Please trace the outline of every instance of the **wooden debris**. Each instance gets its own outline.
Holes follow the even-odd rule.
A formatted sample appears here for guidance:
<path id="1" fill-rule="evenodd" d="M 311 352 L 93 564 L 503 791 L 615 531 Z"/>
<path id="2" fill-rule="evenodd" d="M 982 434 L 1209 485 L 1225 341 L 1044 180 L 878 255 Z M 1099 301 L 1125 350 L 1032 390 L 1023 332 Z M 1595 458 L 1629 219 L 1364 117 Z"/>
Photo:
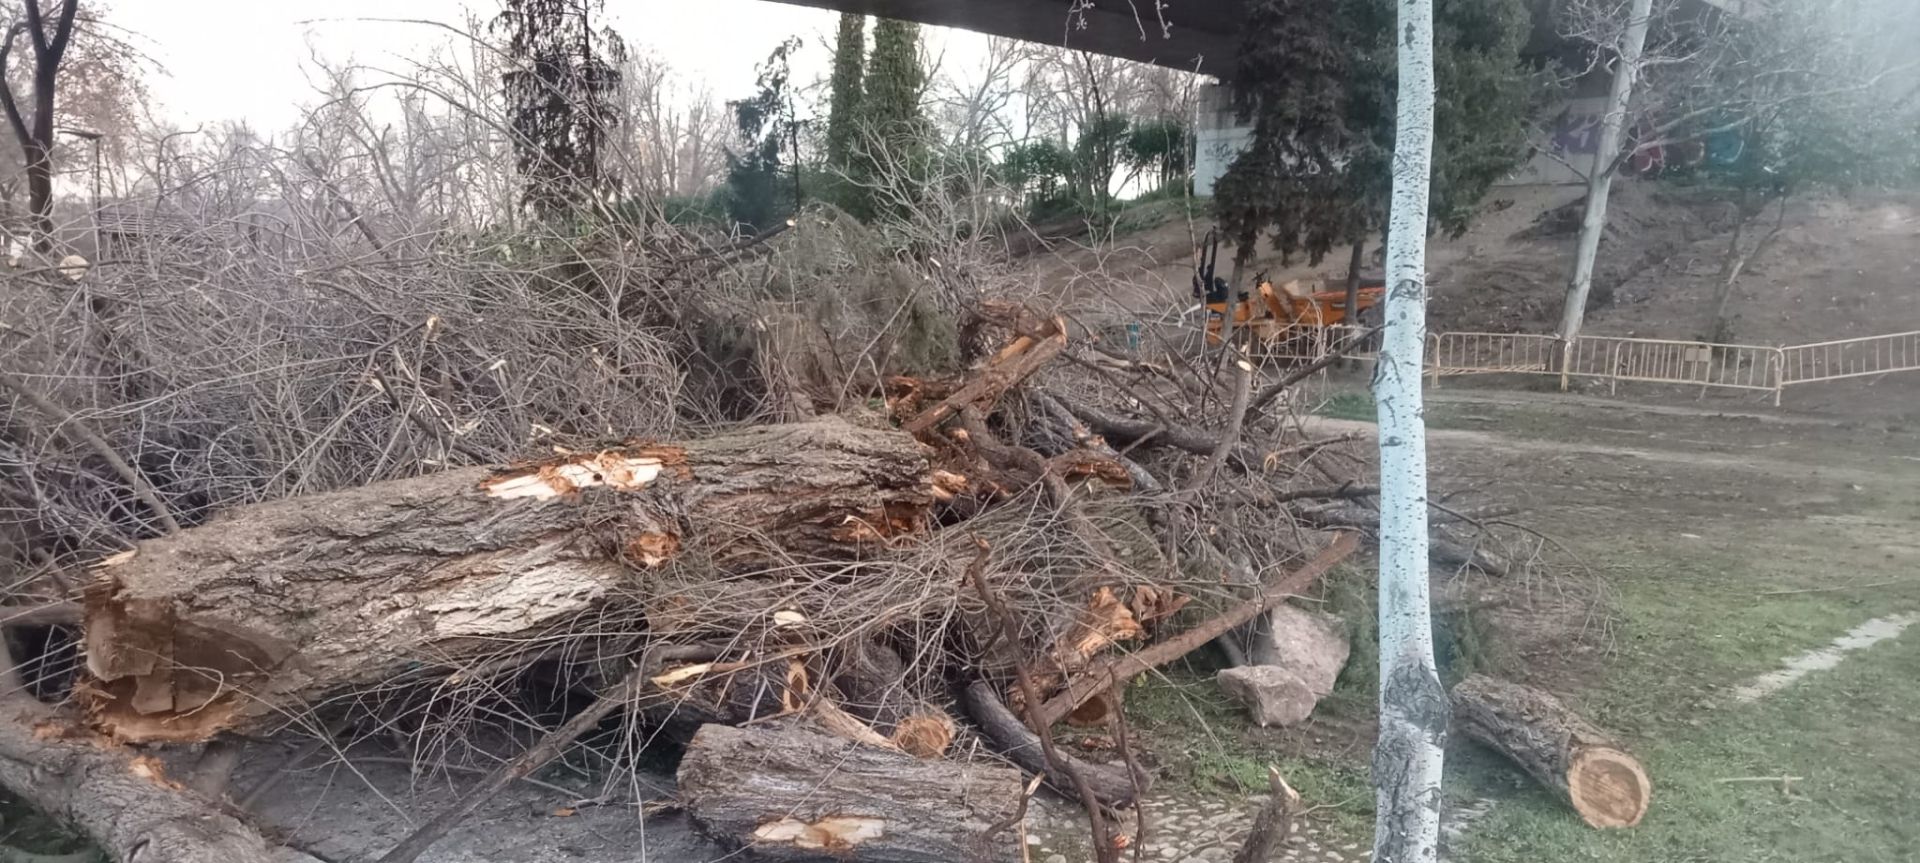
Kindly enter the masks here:
<path id="1" fill-rule="evenodd" d="M 678 783 L 684 807 L 702 833 L 730 848 L 751 850 L 756 860 L 815 861 L 824 858 L 856 859 L 865 863 L 940 863 L 963 860 L 1010 861 L 1020 859 L 1011 825 L 1023 792 L 1019 771 L 993 764 L 922 760 L 897 752 L 859 745 L 804 728 L 760 726 L 748 728 L 708 725 L 698 730 L 678 768 Z"/>
<path id="2" fill-rule="evenodd" d="M 1047 761 L 1039 738 L 1008 709 L 986 681 L 974 681 L 963 692 L 968 714 L 994 743 L 997 750 L 1028 772 L 1046 777 L 1048 784 L 1063 794 L 1074 794 L 1073 780 L 1066 771 L 1077 772 L 1102 805 L 1117 807 L 1131 806 L 1135 801 L 1136 783 L 1125 769 L 1091 764 L 1057 749 L 1054 756 L 1063 763 L 1057 767 Z M 1142 776 L 1138 785 L 1143 788 L 1148 785 L 1148 777 Z"/>
<path id="3" fill-rule="evenodd" d="M 822 729 L 838 737 L 857 743 L 885 750 L 902 751 L 903 747 L 829 701 L 823 698 L 816 701 L 810 709 L 812 716 Z"/>
<path id="4" fill-rule="evenodd" d="M 910 434 L 918 435 L 930 430 L 967 406 L 988 408 L 1005 392 L 1023 381 L 1058 356 L 1067 345 L 1067 329 L 1064 319 L 1054 318 L 1046 322 L 1044 332 L 1020 335 L 952 393 L 905 422 L 901 427 Z"/>
<path id="5" fill-rule="evenodd" d="M 1128 603 L 1122 603 L 1111 587 L 1103 586 L 1095 590 L 1087 605 L 1067 631 L 1046 650 L 1042 667 L 1046 670 L 1035 675 L 1035 684 L 1044 692 L 1054 691 L 1066 677 L 1085 669 L 1094 657 L 1120 642 L 1137 640 L 1146 634 Z"/>
<path id="6" fill-rule="evenodd" d="M 269 842 L 251 826 L 167 777 L 159 762 L 56 724 L 44 706 L 20 694 L 0 700 L 0 784 L 35 808 L 86 833 L 114 863 L 144 863 L 148 861 L 184 861 L 192 863 L 318 863 L 308 855 Z"/>
<path id="7" fill-rule="evenodd" d="M 1650 805 L 1652 786 L 1646 771 L 1639 761 L 1605 733 L 1573 712 L 1552 695 L 1533 688 L 1481 675 L 1472 675 L 1452 690 L 1455 729 L 1509 758 L 1574 809 L 1586 823 L 1597 828 L 1631 827 L 1639 823 Z"/>
<path id="8" fill-rule="evenodd" d="M 939 758 L 946 754 L 957 732 L 956 724 L 945 712 L 934 709 L 924 709 L 908 716 L 898 722 L 888 741 L 909 754 L 925 759 Z"/>
<path id="9" fill-rule="evenodd" d="M 1097 664 L 1074 679 L 1063 693 L 1048 700 L 1040 712 L 1040 721 L 1048 725 L 1058 721 L 1100 692 L 1114 685 L 1123 685 L 1135 675 L 1182 657 L 1210 641 L 1246 623 L 1288 596 L 1298 594 L 1357 549 L 1359 543 L 1353 534 L 1344 532 L 1304 566 L 1263 586 L 1259 593 L 1223 613 L 1177 635 L 1140 651 Z"/>
<path id="10" fill-rule="evenodd" d="M 1292 831 L 1294 815 L 1300 804 L 1300 796 L 1283 778 L 1277 767 L 1268 765 L 1271 797 L 1257 814 L 1245 840 L 1232 859 L 1232 863 L 1270 863 L 1275 848 L 1285 844 Z"/>
<path id="11" fill-rule="evenodd" d="M 461 470 L 241 508 L 215 523 L 151 541 L 99 567 L 85 602 L 87 673 L 82 699 L 100 727 L 123 739 L 189 741 L 266 722 L 343 686 L 378 684 L 422 661 L 449 664 L 539 641 L 534 636 L 622 596 L 632 567 L 648 568 L 695 542 L 735 565 L 777 553 L 843 557 L 925 528 L 934 496 L 929 464 L 920 445 L 897 431 L 864 429 L 831 419 L 793 425 L 757 427 L 684 444 L 639 444 L 503 470 Z"/>

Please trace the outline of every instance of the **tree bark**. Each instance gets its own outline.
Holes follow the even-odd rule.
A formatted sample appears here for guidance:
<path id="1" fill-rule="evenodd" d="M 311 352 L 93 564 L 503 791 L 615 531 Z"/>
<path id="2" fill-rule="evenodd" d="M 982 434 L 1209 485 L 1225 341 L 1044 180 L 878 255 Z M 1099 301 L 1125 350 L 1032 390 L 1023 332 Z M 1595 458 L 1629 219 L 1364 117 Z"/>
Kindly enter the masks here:
<path id="1" fill-rule="evenodd" d="M 1650 805 L 1651 782 L 1642 764 L 1604 732 L 1582 719 L 1551 695 L 1536 689 L 1476 674 L 1457 684 L 1453 691 L 1455 726 L 1469 737 L 1508 757 L 1574 809 L 1587 824 L 1598 828 L 1629 827 L 1639 823 Z"/>
<path id="2" fill-rule="evenodd" d="M 1433 0 L 1400 0 L 1398 16 L 1398 87 L 1392 196 L 1387 247 L 1385 332 L 1373 383 L 1378 414 L 1380 464 L 1379 595 L 1380 719 L 1372 773 L 1377 795 L 1374 859 L 1378 863 L 1433 863 L 1437 862 L 1443 747 L 1447 724 L 1444 693 L 1435 670 L 1428 581 L 1429 546 L 1427 468 L 1422 381 L 1427 292 L 1425 259 L 1434 122 Z"/>
<path id="3" fill-rule="evenodd" d="M 500 470 L 466 469 L 247 507 L 215 523 L 147 542 L 100 565 L 85 600 L 88 706 L 102 729 L 132 740 L 198 740 L 224 729 L 257 726 L 343 686 L 375 684 L 422 664 L 447 666 L 539 648 L 538 636 L 611 602 L 633 601 L 631 571 L 663 564 L 693 547 L 722 567 L 753 566 L 777 556 L 847 557 L 925 528 L 933 497 L 931 468 L 919 444 L 903 434 L 824 420 L 795 425 L 758 427 L 683 444 L 635 444 Z"/>
<path id="4" fill-rule="evenodd" d="M 90 740 L 63 740 L 41 705 L 16 696 L 0 709 L 0 784 L 48 815 L 83 831 L 115 862 L 162 861 L 169 863 L 317 863 L 308 855 L 270 844 L 252 827 L 168 779 L 155 760 Z"/>
<path id="5" fill-rule="evenodd" d="M 1346 323 L 1352 326 L 1359 326 L 1358 295 L 1361 282 L 1361 270 L 1364 260 L 1366 242 L 1364 238 L 1354 242 L 1351 248 L 1348 273 L 1345 286 L 1344 309 Z"/>
<path id="6" fill-rule="evenodd" d="M 1138 784 L 1126 769 L 1092 764 L 1056 749 L 1056 755 L 1063 763 L 1057 766 L 1047 762 L 1039 737 L 1009 710 L 986 681 L 976 681 L 963 690 L 963 700 L 968 714 L 1007 757 L 1028 773 L 1044 775 L 1049 785 L 1064 795 L 1074 793 L 1075 787 L 1069 772 L 1078 774 L 1101 804 L 1122 809 L 1135 804 L 1136 788 L 1143 789 L 1149 785 L 1149 777 L 1141 776 Z"/>
<path id="7" fill-rule="evenodd" d="M 1599 246 L 1604 230 L 1611 185 L 1620 161 L 1621 138 L 1626 127 L 1631 97 L 1649 27 L 1653 0 L 1633 0 L 1610 87 L 1607 111 L 1603 118 L 1592 167 L 1587 178 L 1588 188 L 1572 273 L 1570 277 L 1559 336 L 1567 344 L 1579 335 L 1590 290 Z"/>
<path id="8" fill-rule="evenodd" d="M 1007 830 L 1018 814 L 1023 787 L 1019 771 L 1003 766 L 917 759 L 900 753 L 868 747 L 801 728 L 737 728 L 708 724 L 696 734 L 678 769 L 680 797 L 696 825 L 709 837 L 733 848 L 750 849 L 756 860 L 854 859 L 867 863 L 947 863 L 964 860 L 1007 861 L 1020 859 L 1017 842 Z"/>

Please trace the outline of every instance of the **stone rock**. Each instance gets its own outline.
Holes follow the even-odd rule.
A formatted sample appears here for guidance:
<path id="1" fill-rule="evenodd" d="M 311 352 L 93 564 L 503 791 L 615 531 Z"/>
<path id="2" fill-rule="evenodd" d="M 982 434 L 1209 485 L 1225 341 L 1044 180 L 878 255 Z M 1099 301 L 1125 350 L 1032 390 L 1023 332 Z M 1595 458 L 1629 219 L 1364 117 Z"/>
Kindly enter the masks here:
<path id="1" fill-rule="evenodd" d="M 1248 707 L 1255 722 L 1261 726 L 1297 724 L 1309 716 L 1320 697 L 1291 671 L 1275 666 L 1253 665 L 1222 670 L 1217 677 L 1217 683 L 1225 694 Z"/>
<path id="2" fill-rule="evenodd" d="M 1045 863 L 1067 863 L 1067 857 L 1063 854 L 1054 854 L 1046 858 Z"/>
<path id="3" fill-rule="evenodd" d="M 1248 654 L 1251 664 L 1283 668 L 1292 673 L 1320 699 L 1330 693 L 1351 652 L 1348 628 L 1338 616 L 1303 609 L 1283 603 L 1274 607 L 1259 621 Z"/>

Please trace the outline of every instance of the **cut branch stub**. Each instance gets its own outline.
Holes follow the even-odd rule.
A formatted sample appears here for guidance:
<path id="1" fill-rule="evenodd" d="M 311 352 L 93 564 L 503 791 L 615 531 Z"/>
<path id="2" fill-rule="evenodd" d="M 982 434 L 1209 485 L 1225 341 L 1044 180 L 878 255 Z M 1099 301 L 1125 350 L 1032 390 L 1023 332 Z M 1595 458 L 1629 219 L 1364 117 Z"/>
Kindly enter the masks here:
<path id="1" fill-rule="evenodd" d="M 502 471 L 466 469 L 237 509 L 215 523 L 151 542 L 102 563 L 85 599 L 88 680 L 82 692 L 102 729 L 132 740 L 201 740 L 220 730 L 259 724 L 343 687 L 378 683 L 421 665 L 444 666 L 541 647 L 541 638 L 579 616 L 632 598 L 630 568 L 656 566 L 697 545 L 723 567 L 755 565 L 776 556 L 849 557 L 899 536 L 924 531 L 934 496 L 929 464 L 920 445 L 902 433 L 824 420 L 800 424 L 758 427 L 682 444 L 645 444 L 561 457 Z"/>

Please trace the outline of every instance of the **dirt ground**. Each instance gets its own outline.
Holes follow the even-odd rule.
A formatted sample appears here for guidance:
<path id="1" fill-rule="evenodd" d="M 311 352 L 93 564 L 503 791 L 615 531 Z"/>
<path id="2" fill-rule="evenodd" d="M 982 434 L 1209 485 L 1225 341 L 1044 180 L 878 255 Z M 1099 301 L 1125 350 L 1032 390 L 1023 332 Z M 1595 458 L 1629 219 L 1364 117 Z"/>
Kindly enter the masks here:
<path id="1" fill-rule="evenodd" d="M 1732 303 L 1735 340 L 1760 345 L 1794 344 L 1920 329 L 1920 295 L 1912 250 L 1920 235 L 1920 210 L 1911 196 L 1865 193 L 1852 197 L 1820 196 L 1790 201 L 1780 235 L 1754 259 L 1738 282 Z M 1434 237 L 1428 246 L 1431 330 L 1550 333 L 1557 328 L 1583 191 L 1571 186 L 1518 186 L 1496 188 L 1471 228 L 1461 237 Z M 1595 278 L 1596 304 L 1586 325 L 1595 334 L 1697 339 L 1710 325 L 1710 304 L 1728 234 L 1727 208 L 1684 186 L 1627 180 L 1616 185 Z M 1160 201 L 1127 213 L 1112 241 L 1064 244 L 1028 259 L 1036 283 L 1056 286 L 1064 305 L 1089 315 L 1126 313 L 1160 321 L 1189 306 L 1193 245 L 1212 221 L 1208 202 Z M 1261 271 L 1276 279 L 1318 279 L 1337 287 L 1344 279 L 1348 257 L 1338 253 L 1314 266 L 1300 259 L 1287 264 L 1263 246 L 1243 277 L 1247 284 Z M 1362 272 L 1379 273 L 1376 247 Z M 1223 250 L 1220 275 L 1225 276 L 1231 248 Z"/>

